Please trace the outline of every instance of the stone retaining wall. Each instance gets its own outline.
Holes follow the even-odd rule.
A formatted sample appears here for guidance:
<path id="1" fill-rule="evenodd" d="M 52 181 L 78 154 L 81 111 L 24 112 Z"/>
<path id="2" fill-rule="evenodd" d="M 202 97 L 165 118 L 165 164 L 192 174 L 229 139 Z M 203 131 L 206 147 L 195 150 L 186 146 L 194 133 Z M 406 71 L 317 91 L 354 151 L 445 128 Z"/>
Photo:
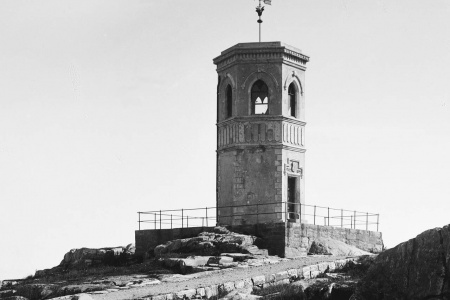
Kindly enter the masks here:
<path id="1" fill-rule="evenodd" d="M 308 224 L 292 223 L 288 223 L 286 230 L 286 244 L 285 257 L 293 257 L 302 256 L 305 251 L 308 251 L 313 241 L 319 238 L 328 238 L 340 241 L 366 251 L 373 253 L 380 253 L 383 248 L 382 233 L 357 229 L 342 228 Z"/>
<path id="2" fill-rule="evenodd" d="M 378 253 L 382 251 L 383 247 L 382 234 L 379 232 L 368 231 L 357 229 L 341 228 L 326 226 L 308 224 L 292 223 L 288 222 L 286 226 L 285 223 L 272 223 L 248 225 L 234 225 L 226 226 L 230 231 L 238 233 L 257 236 L 264 240 L 264 244 L 257 245 L 259 248 L 268 249 L 270 255 L 277 255 L 281 257 L 289 258 L 306 256 L 312 242 L 318 238 L 331 238 L 373 253 Z M 184 228 L 153 230 L 141 230 L 135 231 L 136 255 L 140 256 L 144 256 L 148 251 L 152 251 L 157 245 L 165 243 L 172 240 L 193 237 L 204 231 L 213 233 L 214 227 L 191 227 L 189 228 Z"/>

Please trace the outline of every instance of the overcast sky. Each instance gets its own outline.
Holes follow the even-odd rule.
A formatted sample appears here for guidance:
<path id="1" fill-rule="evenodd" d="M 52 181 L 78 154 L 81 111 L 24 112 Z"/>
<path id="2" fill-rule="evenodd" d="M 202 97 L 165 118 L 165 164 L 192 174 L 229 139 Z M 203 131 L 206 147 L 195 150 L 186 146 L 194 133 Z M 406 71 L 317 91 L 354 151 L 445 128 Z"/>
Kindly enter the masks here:
<path id="1" fill-rule="evenodd" d="M 215 205 L 216 85 L 217 76 L 212 59 L 225 49 L 241 42 L 255 42 L 258 37 L 255 8 L 257 1 L 249 0 L 208 1 L 152 0 L 58 0 L 36 1 L 2 0 L 0 4 L 0 228 L 0 279 L 22 277 L 58 264 L 71 248 L 125 245 L 134 242 L 134 232 L 137 228 L 137 211 Z M 416 235 L 424 230 L 449 223 L 450 189 L 450 1 L 376 0 L 273 0 L 263 15 L 263 41 L 281 41 L 299 48 L 311 58 L 306 73 L 306 203 L 378 213 L 386 246 L 391 247 Z"/>

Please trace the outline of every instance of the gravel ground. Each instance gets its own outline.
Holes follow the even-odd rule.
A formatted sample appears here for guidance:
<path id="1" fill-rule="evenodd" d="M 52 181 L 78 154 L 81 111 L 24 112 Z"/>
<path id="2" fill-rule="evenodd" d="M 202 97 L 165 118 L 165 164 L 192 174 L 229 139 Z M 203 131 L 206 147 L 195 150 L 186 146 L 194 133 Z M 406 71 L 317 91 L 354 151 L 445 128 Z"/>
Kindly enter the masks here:
<path id="1" fill-rule="evenodd" d="M 91 295 L 94 300 L 120 300 L 141 298 L 155 295 L 164 294 L 213 285 L 218 285 L 230 281 L 234 281 L 260 275 L 272 274 L 294 268 L 299 268 L 306 265 L 310 265 L 327 261 L 332 261 L 345 258 L 346 257 L 328 256 L 322 256 L 320 257 L 307 257 L 295 259 L 287 261 L 282 261 L 276 264 L 243 268 L 226 269 L 215 271 L 209 271 L 185 275 L 179 275 L 172 278 L 172 282 L 161 282 L 160 284 L 141 287 L 136 287 L 124 290 L 113 292 L 106 294 L 97 294 Z"/>

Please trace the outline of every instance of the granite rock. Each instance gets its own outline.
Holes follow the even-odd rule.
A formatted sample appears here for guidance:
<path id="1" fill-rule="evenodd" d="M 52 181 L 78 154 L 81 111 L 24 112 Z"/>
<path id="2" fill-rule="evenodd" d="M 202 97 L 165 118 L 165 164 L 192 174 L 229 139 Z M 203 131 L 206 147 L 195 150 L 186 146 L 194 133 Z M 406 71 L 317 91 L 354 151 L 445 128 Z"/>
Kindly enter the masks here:
<path id="1" fill-rule="evenodd" d="M 436 228 L 428 230 L 420 234 L 416 237 L 400 244 L 379 254 L 363 279 L 359 282 L 356 295 L 368 299 L 450 299 L 450 226 L 448 225 L 441 228 Z"/>

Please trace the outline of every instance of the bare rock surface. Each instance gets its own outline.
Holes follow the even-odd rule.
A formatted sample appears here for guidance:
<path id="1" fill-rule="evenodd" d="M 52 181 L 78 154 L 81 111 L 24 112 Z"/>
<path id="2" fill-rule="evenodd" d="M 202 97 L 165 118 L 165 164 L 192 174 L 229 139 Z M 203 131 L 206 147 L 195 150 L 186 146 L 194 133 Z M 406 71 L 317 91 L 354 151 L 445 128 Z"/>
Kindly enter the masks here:
<path id="1" fill-rule="evenodd" d="M 134 244 L 130 244 L 126 246 L 110 247 L 95 249 L 87 248 L 73 249 L 66 253 L 60 265 L 65 268 L 72 268 L 80 266 L 87 266 L 103 264 L 114 264 L 117 259 L 118 261 L 120 257 L 124 260 L 133 256 L 135 252 L 135 248 Z"/>
<path id="2" fill-rule="evenodd" d="M 316 238 L 312 243 L 308 254 L 313 255 L 324 255 L 347 256 L 354 256 L 369 255 L 370 253 L 366 251 L 360 249 L 356 247 L 334 239 L 328 238 Z"/>
<path id="3" fill-rule="evenodd" d="M 374 263 L 369 269 L 367 274 L 358 285 L 357 295 L 365 299 L 450 299 L 450 226 L 448 225 L 441 228 L 436 228 L 428 230 L 420 234 L 416 237 L 398 245 L 379 254 Z"/>
<path id="4" fill-rule="evenodd" d="M 126 246 L 108 247 L 96 249 L 90 248 L 84 248 L 72 249 L 64 255 L 64 257 L 60 264 L 54 268 L 41 270 L 36 271 L 35 276 L 38 277 L 43 277 L 48 276 L 72 269 L 76 269 L 80 270 L 93 267 L 108 266 L 117 266 L 129 264 L 134 260 L 135 246 L 133 243 Z"/>
<path id="5" fill-rule="evenodd" d="M 18 285 L 16 289 L 17 289 L 17 295 L 19 295 L 29 299 L 41 299 L 48 298 L 53 294 L 56 289 L 56 285 L 52 284 L 28 284 L 26 285 Z"/>
<path id="6" fill-rule="evenodd" d="M 338 280 L 327 278 L 317 278 L 315 279 L 301 280 L 293 282 L 291 285 L 301 287 L 295 299 L 314 300 L 320 300 L 324 299 L 333 300 L 345 300 L 350 299 L 354 293 L 357 282 L 356 280 Z M 287 297 L 288 300 L 292 298 Z M 286 286 L 287 289 L 290 286 Z M 294 295 L 289 295 L 292 297 Z"/>
<path id="7" fill-rule="evenodd" d="M 196 237 L 173 240 L 161 245 L 156 246 L 154 249 L 154 255 L 157 257 L 161 257 L 170 256 L 174 254 L 193 254 L 203 256 L 213 256 L 218 255 L 221 253 L 239 253 L 261 255 L 266 255 L 268 254 L 267 250 L 258 248 L 257 244 L 260 239 L 254 236 L 235 233 L 229 231 L 223 227 L 216 227 L 214 232 L 202 232 Z"/>

